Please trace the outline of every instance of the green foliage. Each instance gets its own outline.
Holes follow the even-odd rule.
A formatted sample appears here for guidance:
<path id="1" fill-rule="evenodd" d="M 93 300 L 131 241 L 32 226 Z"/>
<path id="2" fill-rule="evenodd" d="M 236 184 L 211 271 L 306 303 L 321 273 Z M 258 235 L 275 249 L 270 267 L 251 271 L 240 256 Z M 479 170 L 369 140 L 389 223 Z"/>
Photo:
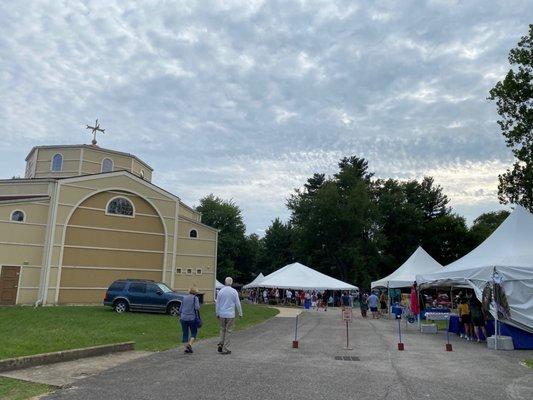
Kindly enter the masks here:
<path id="1" fill-rule="evenodd" d="M 500 118 L 498 123 L 505 138 L 507 146 L 511 149 L 517 161 L 503 174 L 499 176 L 499 182 L 498 193 L 500 201 L 505 204 L 511 203 L 520 204 L 533 212 L 533 23 L 529 28 L 529 34 L 521 38 L 516 48 L 512 49 L 509 54 L 509 62 L 515 69 L 510 69 L 503 81 L 498 82 L 490 91 L 489 99 L 495 101 Z"/>
<path id="2" fill-rule="evenodd" d="M 456 214 L 446 214 L 437 217 L 426 226 L 424 230 L 423 235 L 420 239 L 422 247 L 440 263 L 444 265 L 448 264 L 460 258 L 472 249 L 470 242 L 469 232 L 464 218 Z"/>
<path id="3" fill-rule="evenodd" d="M 264 274 L 270 273 L 279 268 L 295 261 L 293 250 L 293 231 L 290 223 L 284 223 L 278 218 L 276 218 L 267 229 L 264 237 L 260 243 L 262 247 L 262 251 L 258 260 L 258 265 L 256 275 L 260 272 Z"/>
<path id="4" fill-rule="evenodd" d="M 240 277 L 243 283 L 251 281 L 259 272 L 267 274 L 291 262 L 299 261 L 331 276 L 368 288 L 372 281 L 387 275 L 400 266 L 420 245 L 441 264 L 446 265 L 460 258 L 487 237 L 507 216 L 508 212 L 488 213 L 480 216 L 469 231 L 464 218 L 452 212 L 448 198 L 430 176 L 419 180 L 400 181 L 392 179 L 375 179 L 365 159 L 353 156 L 344 158 L 338 164 L 339 170 L 331 178 L 317 172 L 309 178 L 302 188 L 295 191 L 287 200 L 287 206 L 291 213 L 290 220 L 286 223 L 277 218 L 273 220 L 262 239 L 255 235 L 245 236 L 239 208 L 230 202 L 229 207 L 239 224 L 238 234 L 232 234 L 233 240 L 224 240 L 219 243 L 219 253 L 226 257 L 218 262 L 220 271 L 227 265 L 232 265 L 234 276 Z M 202 200 L 202 205 L 215 202 L 215 206 L 197 208 L 200 210 L 217 209 L 225 202 L 211 195 Z M 222 249 L 229 244 L 233 248 L 226 250 Z M 214 225 L 224 230 L 223 225 Z"/>
<path id="5" fill-rule="evenodd" d="M 243 255 L 248 254 L 246 250 L 245 229 L 241 209 L 231 200 L 227 201 L 210 194 L 200 200 L 200 205 L 195 209 L 202 213 L 202 222 L 219 230 L 218 242 L 217 265 L 217 278 L 222 281 L 225 277 L 230 276 L 236 279 L 246 276 L 246 267 L 243 263 Z"/>
<path id="6" fill-rule="evenodd" d="M 473 246 L 477 246 L 484 241 L 487 237 L 491 235 L 494 230 L 509 216 L 509 212 L 504 210 L 500 210 L 502 211 L 484 213 L 474 220 L 473 224 L 470 230 L 470 234 Z"/>
<path id="7" fill-rule="evenodd" d="M 330 275 L 337 276 L 346 281 L 365 284 L 370 282 L 369 275 L 365 269 L 369 265 L 369 261 L 377 258 L 379 237 L 374 220 L 377 211 L 373 199 L 371 177 L 366 160 L 355 157 L 341 159 L 339 163 L 339 171 L 332 179 L 325 179 L 323 175 L 316 174 L 309 179 L 303 190 L 298 190 L 289 199 L 287 204 L 292 213 L 291 220 L 295 233 L 295 248 L 298 259 Z"/>
<path id="8" fill-rule="evenodd" d="M 421 245 L 440 262 L 446 264 L 455 260 L 470 250 L 469 232 L 464 219 L 452 213 L 447 196 L 443 194 L 442 188 L 435 185 L 432 177 L 426 177 L 420 181 L 375 180 L 366 160 L 356 157 L 349 157 L 339 161 L 339 172 L 329 179 L 321 174 L 313 174 L 302 190 L 298 190 L 288 199 L 288 208 L 292 211 L 291 220 L 296 258 L 328 274 L 363 287 L 369 287 L 371 281 L 390 273 L 400 265 Z"/>

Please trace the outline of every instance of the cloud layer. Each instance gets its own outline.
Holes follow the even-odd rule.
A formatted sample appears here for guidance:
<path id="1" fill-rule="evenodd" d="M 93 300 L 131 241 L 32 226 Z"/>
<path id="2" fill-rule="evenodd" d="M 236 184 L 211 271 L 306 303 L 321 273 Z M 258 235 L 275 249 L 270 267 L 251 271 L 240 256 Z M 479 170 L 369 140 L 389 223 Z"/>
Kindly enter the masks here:
<path id="1" fill-rule="evenodd" d="M 107 1 L 5 2 L 0 5 L 0 118 L 3 127 L 0 165 L 6 177 L 22 174 L 24 156 L 34 144 L 89 143 L 90 135 L 82 128 L 98 116 L 107 132 L 100 145 L 137 154 L 155 168 L 154 181 L 194 204 L 208 192 L 233 199 L 243 208 L 249 232 L 261 232 L 275 216 L 287 216 L 284 203 L 293 188 L 301 186 L 313 172 L 333 173 L 339 158 L 353 154 L 366 157 L 378 176 L 407 179 L 432 174 L 452 199 L 454 207 L 471 219 L 483 211 L 500 207 L 495 194 L 498 176 L 512 160 L 497 129 L 495 106 L 486 100 L 489 89 L 508 71 L 507 54 L 533 22 L 533 10 L 527 1 L 426 1 L 378 2 L 310 1 L 129 2 Z"/>

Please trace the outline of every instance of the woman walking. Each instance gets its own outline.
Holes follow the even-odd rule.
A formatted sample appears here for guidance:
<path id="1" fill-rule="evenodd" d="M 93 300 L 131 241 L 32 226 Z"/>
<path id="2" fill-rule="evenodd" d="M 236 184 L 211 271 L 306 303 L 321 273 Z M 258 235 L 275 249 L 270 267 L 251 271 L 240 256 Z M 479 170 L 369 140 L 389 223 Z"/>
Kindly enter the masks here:
<path id="1" fill-rule="evenodd" d="M 200 305 L 197 295 L 197 290 L 195 287 L 191 287 L 188 295 L 183 298 L 179 311 L 180 313 L 180 321 L 182 329 L 182 343 L 186 343 L 184 353 L 193 353 L 192 346 L 197 336 L 197 331 L 199 327 L 200 313 L 199 315 Z"/>
<path id="2" fill-rule="evenodd" d="M 367 317 L 368 303 L 368 298 L 366 294 L 365 293 L 361 293 L 360 298 L 360 308 L 362 317 L 365 318 Z"/>
<path id="3" fill-rule="evenodd" d="M 386 314 L 388 314 L 387 305 L 387 298 L 384 292 L 382 292 L 379 298 L 380 305 L 380 309 L 379 313 L 380 317 L 382 317 Z"/>

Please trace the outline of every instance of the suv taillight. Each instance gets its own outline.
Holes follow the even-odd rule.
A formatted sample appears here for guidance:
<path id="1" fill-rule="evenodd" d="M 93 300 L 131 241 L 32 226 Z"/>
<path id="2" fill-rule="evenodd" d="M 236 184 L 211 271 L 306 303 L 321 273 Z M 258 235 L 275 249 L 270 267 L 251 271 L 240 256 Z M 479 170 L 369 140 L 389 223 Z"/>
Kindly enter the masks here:
<path id="1" fill-rule="evenodd" d="M 105 298 L 104 296 L 104 301 L 108 301 L 109 299 L 109 291 L 106 291 Z"/>

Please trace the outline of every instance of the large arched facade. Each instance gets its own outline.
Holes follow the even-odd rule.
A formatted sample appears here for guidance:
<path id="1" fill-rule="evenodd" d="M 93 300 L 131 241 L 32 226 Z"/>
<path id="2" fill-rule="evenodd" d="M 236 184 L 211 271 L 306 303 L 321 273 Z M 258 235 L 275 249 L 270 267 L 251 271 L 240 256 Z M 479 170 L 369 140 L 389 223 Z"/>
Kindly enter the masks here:
<path id="1" fill-rule="evenodd" d="M 115 279 L 128 278 L 162 280 L 165 260 L 165 246 L 166 234 L 161 217 L 149 201 L 131 192 L 114 190 L 100 192 L 85 199 L 73 212 L 66 226 L 61 265 L 58 299 L 59 304 L 84 303 L 100 303 L 103 299 L 107 288 Z"/>

